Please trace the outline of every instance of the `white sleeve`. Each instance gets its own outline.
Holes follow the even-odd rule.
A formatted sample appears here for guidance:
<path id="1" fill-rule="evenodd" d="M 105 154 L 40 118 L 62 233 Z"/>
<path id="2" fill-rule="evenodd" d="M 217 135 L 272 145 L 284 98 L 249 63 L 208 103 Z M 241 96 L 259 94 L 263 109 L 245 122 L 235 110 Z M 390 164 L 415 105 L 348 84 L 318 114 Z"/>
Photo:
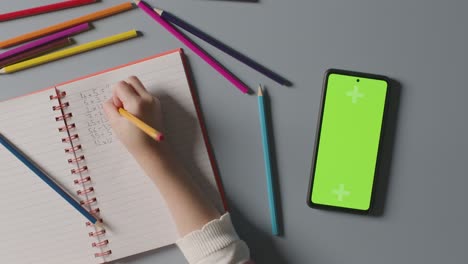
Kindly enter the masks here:
<path id="1" fill-rule="evenodd" d="M 205 225 L 201 230 L 196 230 L 177 241 L 176 243 L 190 264 L 239 264 L 248 263 L 250 258 L 249 250 L 244 241 L 240 240 L 232 224 L 229 213 L 225 213 L 220 219 L 213 220 Z"/>

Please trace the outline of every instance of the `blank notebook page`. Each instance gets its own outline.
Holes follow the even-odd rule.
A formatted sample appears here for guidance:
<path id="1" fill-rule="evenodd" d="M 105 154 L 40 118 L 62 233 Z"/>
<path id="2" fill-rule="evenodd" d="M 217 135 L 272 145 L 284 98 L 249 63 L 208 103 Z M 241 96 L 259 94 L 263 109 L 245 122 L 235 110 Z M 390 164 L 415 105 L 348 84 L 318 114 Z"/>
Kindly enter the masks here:
<path id="1" fill-rule="evenodd" d="M 222 208 L 221 199 L 216 185 L 215 178 L 203 137 L 189 85 L 184 68 L 181 51 L 176 51 L 162 56 L 156 57 L 56 87 L 60 91 L 68 93 L 63 100 L 71 105 L 66 110 L 74 115 L 68 122 L 77 125 L 73 133 L 79 134 L 79 139 L 74 144 L 81 144 L 82 150 L 76 155 L 85 155 L 85 161 L 81 166 L 87 166 L 87 171 L 83 172 L 82 177 L 91 176 L 94 190 L 89 197 L 96 197 L 97 201 L 92 206 L 100 209 L 100 214 L 106 225 L 106 233 L 102 238 L 110 242 L 103 250 L 111 250 L 112 254 L 106 258 L 107 262 L 174 243 L 179 237 L 177 231 L 167 207 L 157 188 L 139 167 L 132 157 L 114 135 L 103 113 L 102 103 L 111 97 L 113 85 L 133 75 L 138 77 L 152 94 L 160 98 L 164 115 L 165 130 L 163 132 L 181 161 L 193 178 L 210 197 L 218 208 Z"/>
<path id="2" fill-rule="evenodd" d="M 91 246 L 92 241 L 88 236 L 85 224 L 86 219 L 57 194 L 5 148 L 0 144 L 0 207 L 2 211 L 0 215 L 0 262 L 21 264 L 26 263 L 45 263 L 49 264 L 74 263 L 96 263 Z M 37 164 L 50 176 L 63 187 L 69 189 L 75 188 L 71 182 L 70 167 L 67 161 L 64 149 L 70 145 L 61 142 L 61 138 L 67 136 L 57 130 L 64 123 L 55 121 L 55 117 L 60 115 L 60 111 L 56 112 L 51 109 L 58 102 L 49 100 L 49 96 L 55 94 L 55 90 L 51 88 L 31 95 L 0 103 L 0 133 Z"/>

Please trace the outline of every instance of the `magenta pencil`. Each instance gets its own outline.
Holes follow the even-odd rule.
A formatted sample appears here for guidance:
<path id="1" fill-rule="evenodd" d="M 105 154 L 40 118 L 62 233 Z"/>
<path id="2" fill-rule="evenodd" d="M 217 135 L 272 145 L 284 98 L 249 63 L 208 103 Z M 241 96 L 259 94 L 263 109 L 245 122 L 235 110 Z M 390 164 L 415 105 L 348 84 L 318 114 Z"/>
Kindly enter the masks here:
<path id="1" fill-rule="evenodd" d="M 79 25 L 56 33 L 37 40 L 23 45 L 0 54 L 0 60 L 2 60 L 19 54 L 35 48 L 52 42 L 59 39 L 66 38 L 84 31 L 88 30 L 90 26 L 87 22 L 83 24 Z"/>
<path id="2" fill-rule="evenodd" d="M 223 76 L 235 86 L 243 93 L 249 93 L 250 89 L 244 84 L 240 80 L 227 70 L 218 62 L 199 47 L 188 39 L 184 35 L 171 25 L 163 19 L 151 8 L 144 2 L 139 0 L 135 0 L 136 5 L 151 17 L 173 35 L 180 41 L 189 48 L 218 72 Z"/>

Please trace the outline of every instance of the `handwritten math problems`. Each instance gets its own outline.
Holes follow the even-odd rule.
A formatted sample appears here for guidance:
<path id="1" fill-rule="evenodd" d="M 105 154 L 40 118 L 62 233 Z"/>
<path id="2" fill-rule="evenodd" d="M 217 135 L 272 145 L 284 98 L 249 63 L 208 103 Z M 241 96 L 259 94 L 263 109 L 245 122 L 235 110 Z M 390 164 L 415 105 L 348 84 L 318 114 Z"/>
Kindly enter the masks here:
<path id="1" fill-rule="evenodd" d="M 109 144 L 113 142 L 112 130 L 103 111 L 102 105 L 109 97 L 108 93 L 110 84 L 103 87 L 99 87 L 90 89 L 80 92 L 81 98 L 86 110 L 85 112 L 87 129 L 95 144 L 95 145 L 100 146 Z"/>

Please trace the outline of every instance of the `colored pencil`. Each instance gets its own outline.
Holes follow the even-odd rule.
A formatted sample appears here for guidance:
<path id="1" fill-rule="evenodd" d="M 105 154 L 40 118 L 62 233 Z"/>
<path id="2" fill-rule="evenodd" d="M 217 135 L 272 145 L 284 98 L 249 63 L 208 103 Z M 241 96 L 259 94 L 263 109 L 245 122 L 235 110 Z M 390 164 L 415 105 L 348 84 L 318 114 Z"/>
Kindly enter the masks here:
<path id="1" fill-rule="evenodd" d="M 277 217 L 273 179 L 272 173 L 268 133 L 267 120 L 265 109 L 265 99 L 263 95 L 262 87 L 259 85 L 258 92 L 258 102 L 259 114 L 261 130 L 263 150 L 264 158 L 264 162 L 266 175 L 268 196 L 269 203 L 272 232 L 273 235 L 279 235 L 279 231 Z"/>
<path id="2" fill-rule="evenodd" d="M 23 61 L 27 59 L 33 58 L 67 46 L 72 44 L 73 42 L 71 38 L 63 38 L 65 39 L 60 39 L 56 40 L 44 45 L 31 49 L 23 53 L 21 53 L 3 60 L 0 60 L 0 68 L 3 67 L 17 63 Z"/>
<path id="3" fill-rule="evenodd" d="M 0 48 L 5 48 L 13 46 L 33 40 L 38 38 L 44 36 L 84 23 L 90 22 L 113 15 L 119 13 L 129 10 L 133 8 L 133 4 L 129 2 L 121 4 L 105 9 L 86 15 L 67 21 L 57 24 L 35 31 L 28 33 L 0 42 Z"/>
<path id="4" fill-rule="evenodd" d="M 57 3 L 36 7 L 27 9 L 4 14 L 0 14 L 0 22 L 5 21 L 36 15 L 54 11 L 75 7 L 93 3 L 97 0 L 69 0 Z"/>
<path id="5" fill-rule="evenodd" d="M 212 37 L 190 24 L 175 16 L 167 11 L 155 8 L 154 10 L 164 19 L 169 22 L 176 25 L 197 37 L 201 39 L 236 59 L 255 70 L 259 72 L 278 83 L 282 85 L 290 86 L 291 85 L 290 81 L 289 81 L 258 63 L 246 56 L 228 46 Z"/>
<path id="6" fill-rule="evenodd" d="M 23 153 L 18 149 L 1 134 L 0 135 L 0 143 L 12 154 L 33 172 L 49 186 L 72 206 L 78 211 L 93 224 L 99 224 L 98 219 L 89 212 L 84 208 L 65 191 L 58 185 L 42 170 L 32 161 Z"/>
<path id="7" fill-rule="evenodd" d="M 112 44 L 133 38 L 138 37 L 138 33 L 135 29 L 130 31 L 126 32 L 115 35 L 101 39 L 59 51 L 28 60 L 15 64 L 7 66 L 1 69 L 0 70 L 0 74 L 11 73 L 46 63 L 67 57 Z"/>
<path id="8" fill-rule="evenodd" d="M 151 8 L 143 1 L 135 0 L 135 2 L 140 9 L 141 9 L 157 22 L 168 31 L 175 37 L 189 48 L 196 54 L 206 62 L 235 86 L 243 93 L 249 93 L 250 89 L 236 77 L 226 69 L 218 62 L 203 50 L 197 45 L 190 40 L 174 27 L 163 19 Z"/>
<path id="9" fill-rule="evenodd" d="M 123 108 L 119 108 L 119 112 L 121 116 L 122 116 L 128 120 L 148 135 L 157 141 L 162 141 L 164 138 L 163 134 L 150 126 L 130 113 L 124 109 Z"/>
<path id="10" fill-rule="evenodd" d="M 49 43 L 53 41 L 71 36 L 87 30 L 88 30 L 90 26 L 87 22 L 83 24 L 79 25 L 51 35 L 23 45 L 5 52 L 0 54 L 0 60 L 20 54 L 29 50 Z"/>

